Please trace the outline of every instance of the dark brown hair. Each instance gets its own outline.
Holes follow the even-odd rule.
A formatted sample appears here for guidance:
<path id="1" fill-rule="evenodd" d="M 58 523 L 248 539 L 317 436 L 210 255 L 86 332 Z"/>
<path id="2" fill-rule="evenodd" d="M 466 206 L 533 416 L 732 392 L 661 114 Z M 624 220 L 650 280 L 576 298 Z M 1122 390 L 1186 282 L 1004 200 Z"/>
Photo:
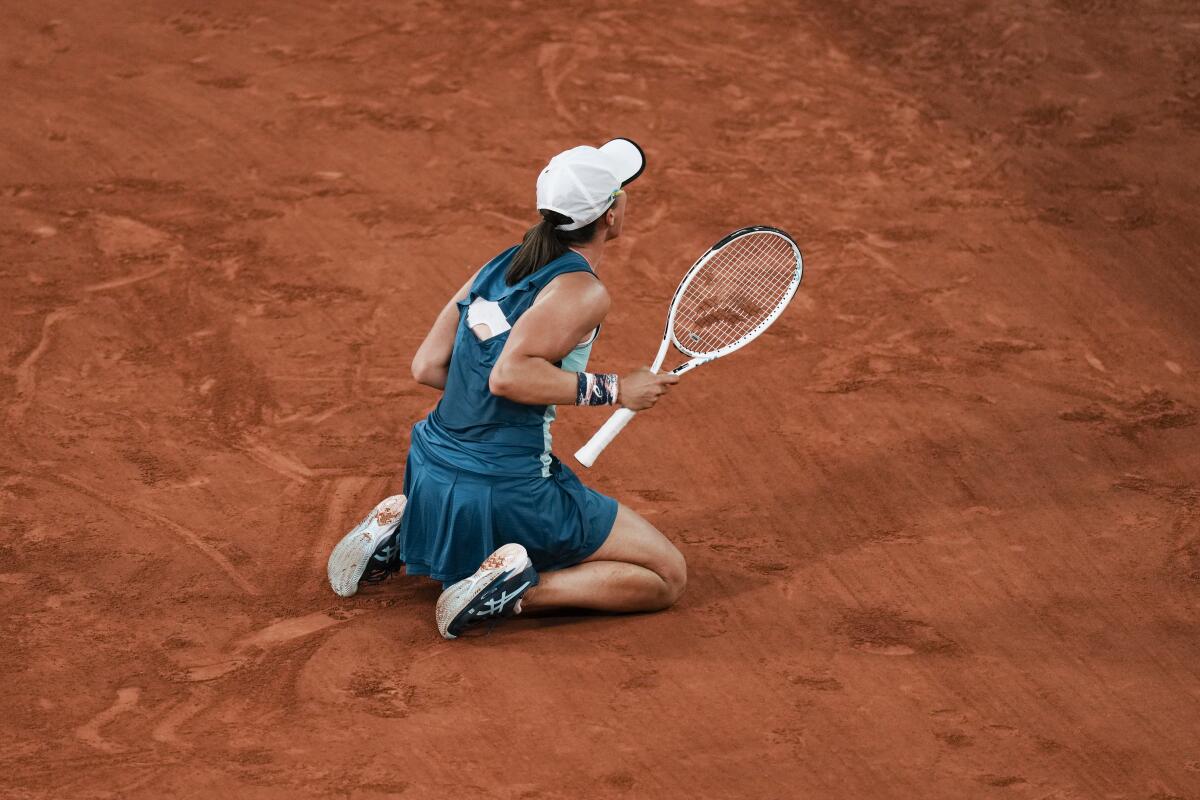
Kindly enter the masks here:
<path id="1" fill-rule="evenodd" d="M 570 218 L 560 213 L 541 209 L 542 221 L 530 228 L 524 236 L 522 244 L 514 256 L 506 273 L 507 285 L 513 285 L 566 253 L 572 244 L 583 244 L 591 240 L 595 234 L 599 218 L 576 230 L 560 230 L 554 226 L 569 223 Z"/>

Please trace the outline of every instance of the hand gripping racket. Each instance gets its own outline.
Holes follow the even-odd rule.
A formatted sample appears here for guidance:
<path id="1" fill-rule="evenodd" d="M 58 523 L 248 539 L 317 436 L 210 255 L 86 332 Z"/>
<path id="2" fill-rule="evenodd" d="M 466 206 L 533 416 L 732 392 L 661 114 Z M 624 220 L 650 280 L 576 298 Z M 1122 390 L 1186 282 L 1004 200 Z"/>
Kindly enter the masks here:
<path id="1" fill-rule="evenodd" d="M 785 231 L 765 226 L 753 226 L 732 232 L 716 243 L 694 263 L 677 288 L 672 299 L 661 344 L 651 370 L 658 373 L 670 344 L 690 359 L 670 372 L 678 375 L 740 349 L 763 333 L 781 314 L 793 297 L 801 281 L 803 266 L 802 255 L 795 241 Z M 588 468 L 637 413 L 621 407 L 574 456 L 581 463 Z"/>

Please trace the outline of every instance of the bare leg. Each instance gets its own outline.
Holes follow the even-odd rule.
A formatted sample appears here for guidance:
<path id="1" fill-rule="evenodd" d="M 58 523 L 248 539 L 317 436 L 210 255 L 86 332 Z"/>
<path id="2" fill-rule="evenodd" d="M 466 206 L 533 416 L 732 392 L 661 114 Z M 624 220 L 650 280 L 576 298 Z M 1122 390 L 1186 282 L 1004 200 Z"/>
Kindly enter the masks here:
<path id="1" fill-rule="evenodd" d="M 540 584 L 528 591 L 522 599 L 523 611 L 553 607 L 570 607 L 619 612 L 656 611 L 669 607 L 678 599 L 686 583 L 686 563 L 681 553 L 664 535 L 638 514 L 621 504 L 614 525 L 607 540 L 596 552 L 582 563 L 564 569 L 540 574 Z"/>

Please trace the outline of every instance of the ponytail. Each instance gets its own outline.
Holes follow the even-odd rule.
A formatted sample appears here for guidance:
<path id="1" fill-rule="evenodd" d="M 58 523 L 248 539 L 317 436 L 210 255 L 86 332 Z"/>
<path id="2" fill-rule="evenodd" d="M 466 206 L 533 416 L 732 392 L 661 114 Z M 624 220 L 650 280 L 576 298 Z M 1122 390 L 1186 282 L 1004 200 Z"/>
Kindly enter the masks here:
<path id="1" fill-rule="evenodd" d="M 514 256 L 506 272 L 506 284 L 513 285 L 568 252 L 572 244 L 583 244 L 591 240 L 595 235 L 598 219 L 576 230 L 560 230 L 556 226 L 570 223 L 570 218 L 560 213 L 548 210 L 541 210 L 542 220 L 527 231 L 520 247 Z"/>

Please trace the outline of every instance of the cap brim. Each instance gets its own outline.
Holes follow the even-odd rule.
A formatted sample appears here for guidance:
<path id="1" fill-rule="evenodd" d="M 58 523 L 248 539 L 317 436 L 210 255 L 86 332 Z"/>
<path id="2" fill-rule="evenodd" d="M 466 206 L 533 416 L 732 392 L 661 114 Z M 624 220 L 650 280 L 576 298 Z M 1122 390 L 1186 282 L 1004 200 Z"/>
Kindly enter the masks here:
<path id="1" fill-rule="evenodd" d="M 643 152 L 637 144 L 628 138 L 616 138 L 602 145 L 599 150 L 611 164 L 614 173 L 620 181 L 623 188 L 642 174 L 645 168 L 645 157 Z"/>

